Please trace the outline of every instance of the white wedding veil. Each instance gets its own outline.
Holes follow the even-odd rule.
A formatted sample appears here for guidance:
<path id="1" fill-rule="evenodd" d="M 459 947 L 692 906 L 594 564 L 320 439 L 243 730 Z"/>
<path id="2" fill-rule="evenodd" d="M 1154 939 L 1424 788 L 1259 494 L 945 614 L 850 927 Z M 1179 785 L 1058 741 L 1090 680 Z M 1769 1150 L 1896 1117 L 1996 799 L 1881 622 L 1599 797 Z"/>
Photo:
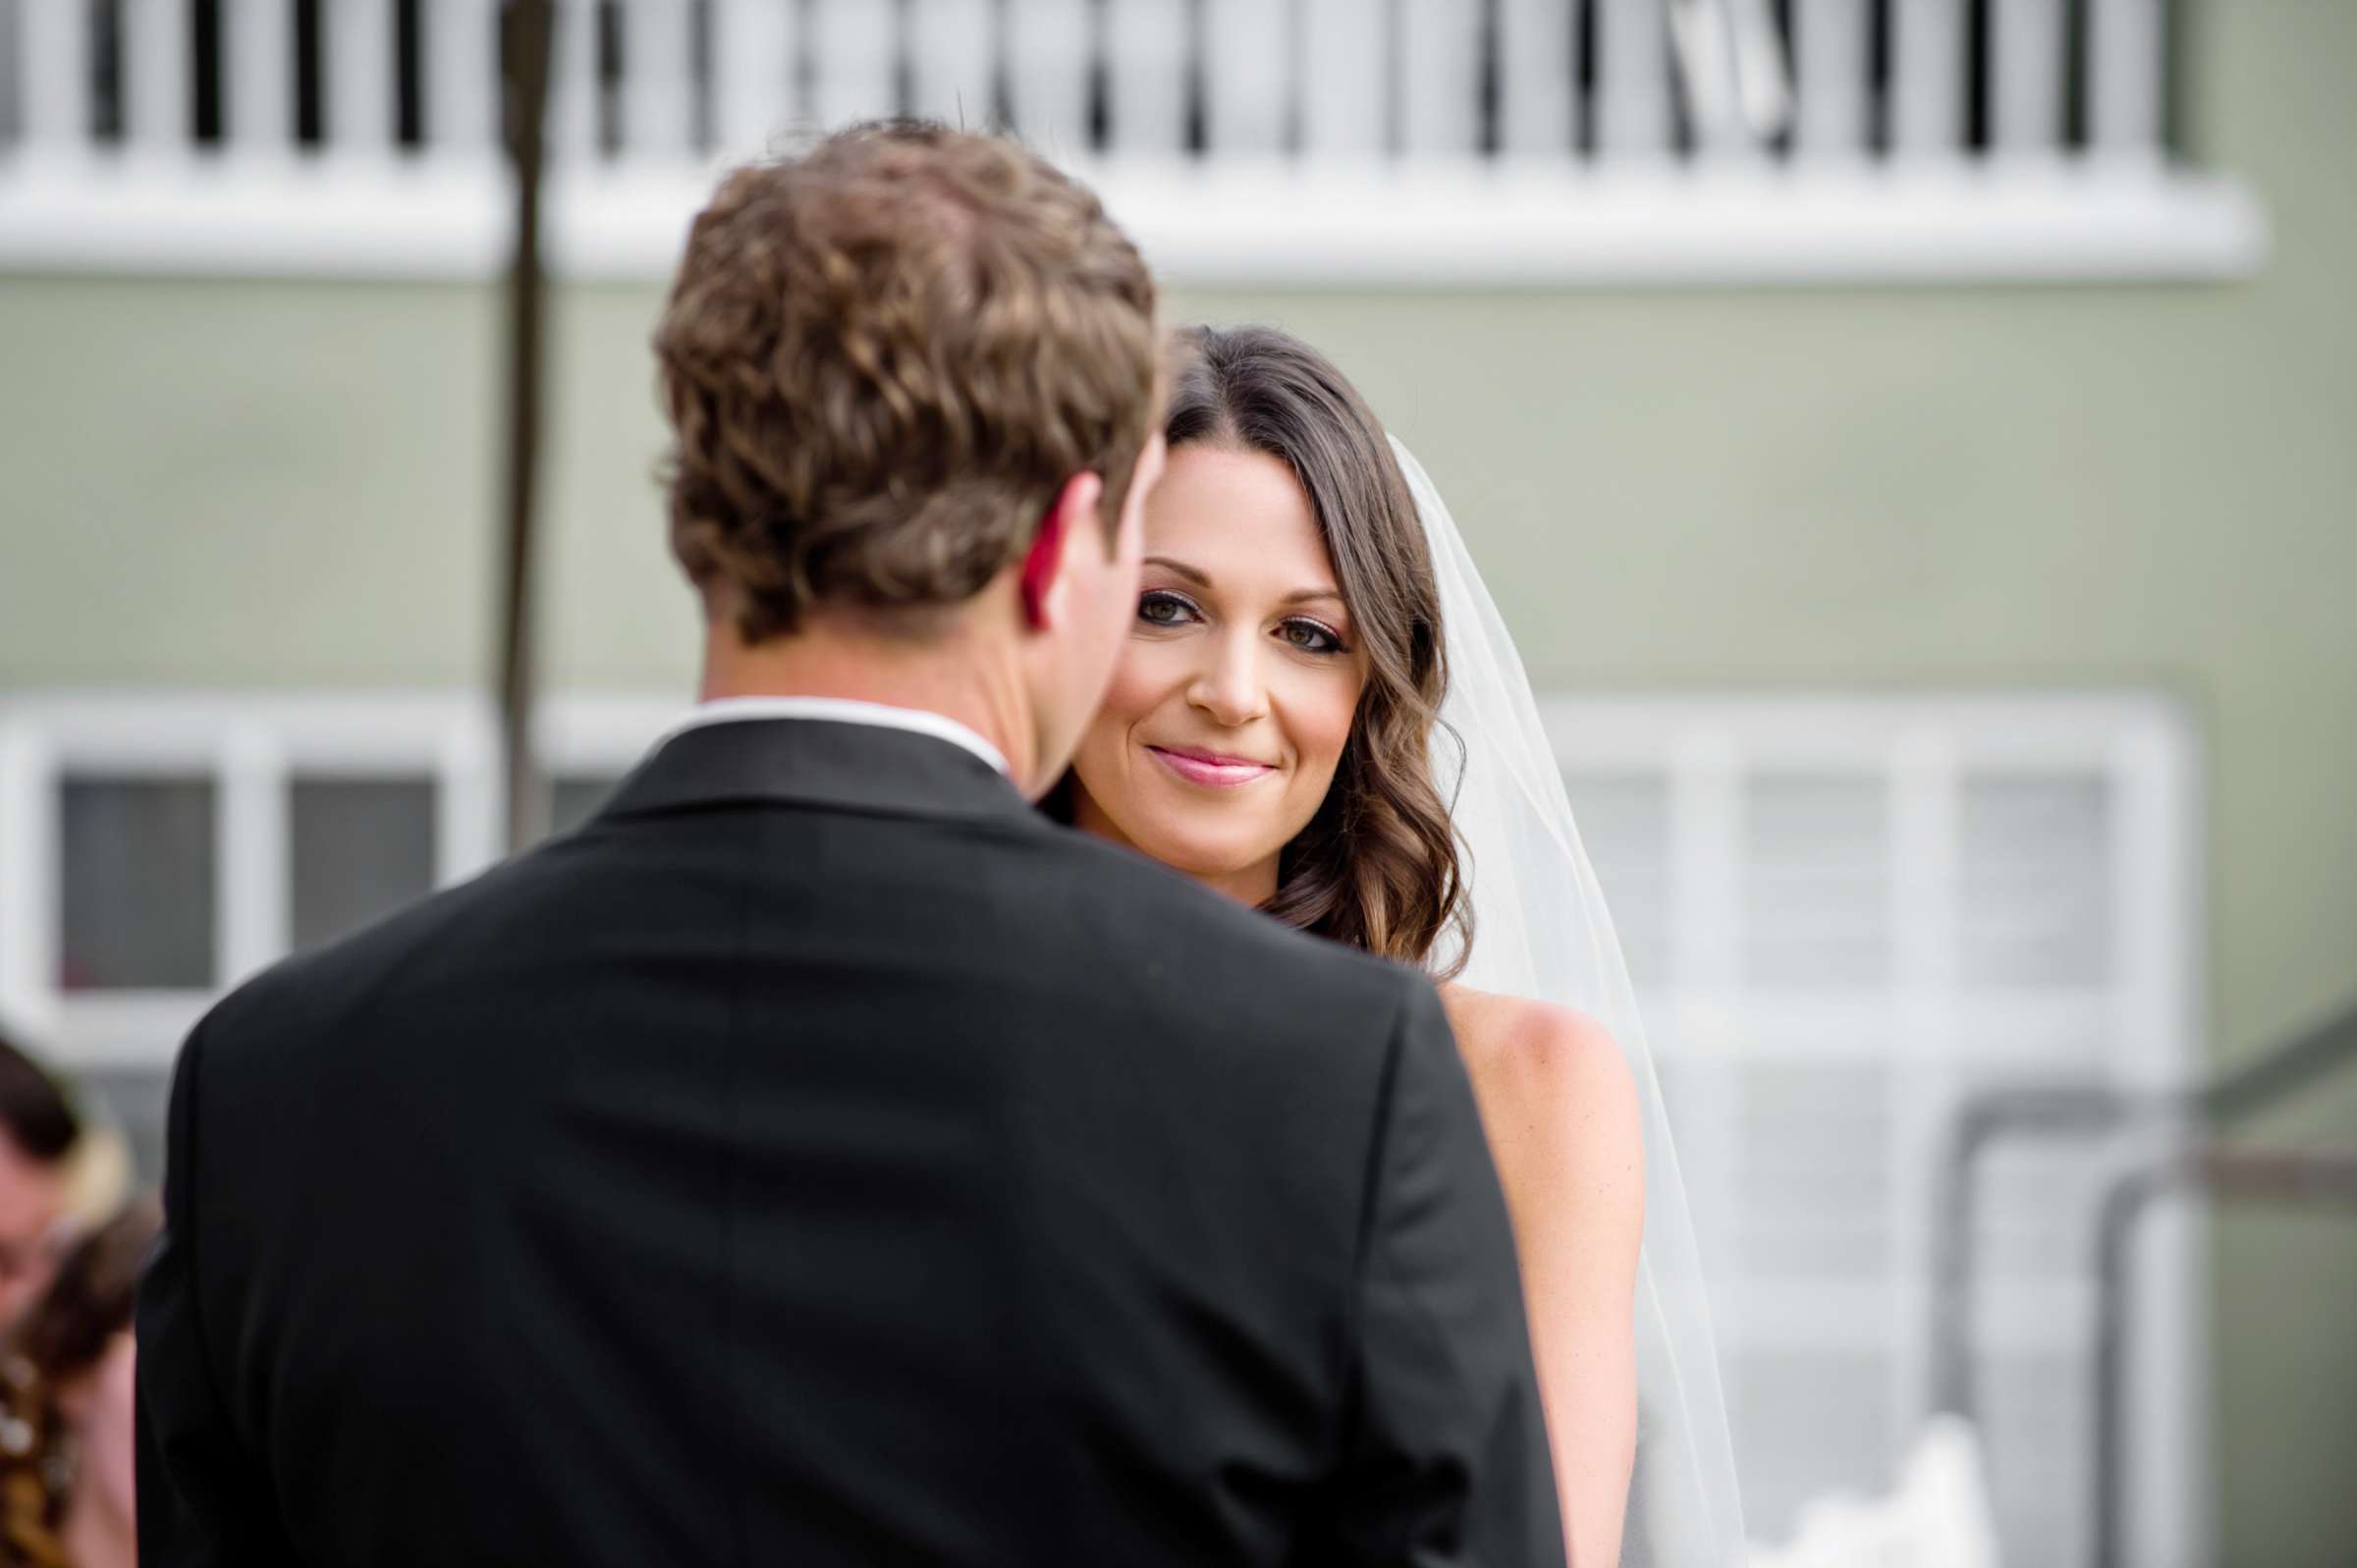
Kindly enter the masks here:
<path id="1" fill-rule="evenodd" d="M 1415 458 L 1395 437 L 1391 444 L 1417 507 L 1437 575 L 1449 681 L 1433 745 L 1435 774 L 1464 848 L 1474 922 L 1463 983 L 1476 989 L 1572 1006 L 1604 1023 L 1625 1057 L 1640 1096 L 1644 1140 L 1645 1218 L 1635 1305 L 1638 1438 L 1621 1562 L 1628 1568 L 1735 1568 L 1745 1555 L 1740 1506 L 1704 1284 L 1682 1182 L 1653 1062 L 1615 927 L 1582 844 L 1523 665 L 1445 503 Z"/>

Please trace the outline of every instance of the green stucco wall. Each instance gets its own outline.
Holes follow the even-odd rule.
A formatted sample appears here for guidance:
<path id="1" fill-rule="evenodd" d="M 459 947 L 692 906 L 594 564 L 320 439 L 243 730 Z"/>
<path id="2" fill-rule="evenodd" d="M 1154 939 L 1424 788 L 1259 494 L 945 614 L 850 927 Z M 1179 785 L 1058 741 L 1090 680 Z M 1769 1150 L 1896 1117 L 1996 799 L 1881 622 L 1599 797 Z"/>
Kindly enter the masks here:
<path id="1" fill-rule="evenodd" d="M 2277 225 L 2275 260 L 2252 282 L 2200 288 L 1688 293 L 1186 295 L 1176 317 L 1275 320 L 1327 347 L 1414 447 L 1450 495 L 1541 683 L 1562 688 L 1700 689 L 2160 685 L 2187 699 L 2208 740 L 2213 1028 L 2220 1060 L 2265 1045 L 2357 994 L 2357 7 L 2344 0 L 2217 0 L 2201 13 L 2192 111 L 2202 156 L 2257 185 Z M 490 655 L 499 299 L 489 286 L 0 278 L 0 684 L 454 684 L 480 676 Z M 2215 1232 L 2218 1445 L 2229 1560 L 2259 1568 L 2349 1563 L 2357 1541 L 2357 1224 L 2231 1217 Z M 557 685 L 686 688 L 693 654 L 689 604 L 671 576 L 649 478 L 660 447 L 644 343 L 659 294 L 655 287 L 566 288 L 557 301 L 547 648 Z M 2265 1130 L 2357 1145 L 2357 1082 Z"/>

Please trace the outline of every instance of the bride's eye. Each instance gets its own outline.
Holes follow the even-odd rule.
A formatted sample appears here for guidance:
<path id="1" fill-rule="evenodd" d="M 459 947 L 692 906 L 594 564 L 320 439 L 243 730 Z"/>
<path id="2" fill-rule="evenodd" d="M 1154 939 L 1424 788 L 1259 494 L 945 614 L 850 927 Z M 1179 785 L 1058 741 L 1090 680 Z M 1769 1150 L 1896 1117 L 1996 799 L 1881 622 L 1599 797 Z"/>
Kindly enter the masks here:
<path id="1" fill-rule="evenodd" d="M 1182 624 L 1194 615 L 1194 607 L 1182 597 L 1165 590 L 1151 590 L 1141 595 L 1136 617 L 1143 623 L 1160 626 L 1175 626 Z"/>
<path id="2" fill-rule="evenodd" d="M 1285 622 L 1279 628 L 1281 638 L 1300 651 L 1316 654 L 1339 654 L 1346 651 L 1346 646 L 1336 632 L 1316 622 L 1298 619 Z"/>

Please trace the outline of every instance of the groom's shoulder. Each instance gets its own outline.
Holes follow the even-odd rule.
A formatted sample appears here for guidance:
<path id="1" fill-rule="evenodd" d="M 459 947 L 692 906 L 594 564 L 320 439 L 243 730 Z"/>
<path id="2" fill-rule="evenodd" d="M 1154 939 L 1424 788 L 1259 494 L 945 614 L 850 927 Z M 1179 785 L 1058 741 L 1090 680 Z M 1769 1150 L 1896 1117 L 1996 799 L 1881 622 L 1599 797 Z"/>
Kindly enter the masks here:
<path id="1" fill-rule="evenodd" d="M 319 1058 L 319 1046 L 350 1038 L 345 1031 L 389 1000 L 458 978 L 526 931 L 549 927 L 545 845 L 430 894 L 334 940 L 282 958 L 231 988 L 200 1019 L 191 1038 L 205 1041 L 207 1061 L 226 1071 L 238 1059 L 265 1073 L 291 1070 L 302 1057 Z"/>
<path id="2" fill-rule="evenodd" d="M 1072 830 L 1056 829 L 1042 844 L 1060 873 L 1036 888 L 1061 909 L 1056 922 L 1070 940 L 1069 958 L 1124 978 L 1144 992 L 1183 1000 L 1192 1011 L 1213 1002 L 1244 1012 L 1277 1014 L 1308 1032 L 1339 1032 L 1363 1041 L 1370 1029 L 1386 1029 L 1421 980 L 1398 964 L 1300 931 L 1226 896 L 1139 853 Z"/>

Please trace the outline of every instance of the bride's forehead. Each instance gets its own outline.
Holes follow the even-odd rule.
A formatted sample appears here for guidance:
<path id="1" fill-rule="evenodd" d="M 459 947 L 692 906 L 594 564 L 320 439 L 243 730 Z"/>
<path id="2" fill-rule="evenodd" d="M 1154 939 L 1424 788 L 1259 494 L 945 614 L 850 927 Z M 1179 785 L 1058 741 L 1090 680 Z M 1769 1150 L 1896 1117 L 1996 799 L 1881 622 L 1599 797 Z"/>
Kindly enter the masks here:
<path id="1" fill-rule="evenodd" d="M 1331 584 L 1332 568 L 1308 499 L 1286 463 L 1265 454 L 1190 445 L 1175 453 L 1167 474 L 1148 501 L 1145 531 L 1149 552 L 1170 555 L 1224 579 L 1299 578 L 1306 574 Z M 1304 585 L 1288 579 L 1285 591 Z"/>

